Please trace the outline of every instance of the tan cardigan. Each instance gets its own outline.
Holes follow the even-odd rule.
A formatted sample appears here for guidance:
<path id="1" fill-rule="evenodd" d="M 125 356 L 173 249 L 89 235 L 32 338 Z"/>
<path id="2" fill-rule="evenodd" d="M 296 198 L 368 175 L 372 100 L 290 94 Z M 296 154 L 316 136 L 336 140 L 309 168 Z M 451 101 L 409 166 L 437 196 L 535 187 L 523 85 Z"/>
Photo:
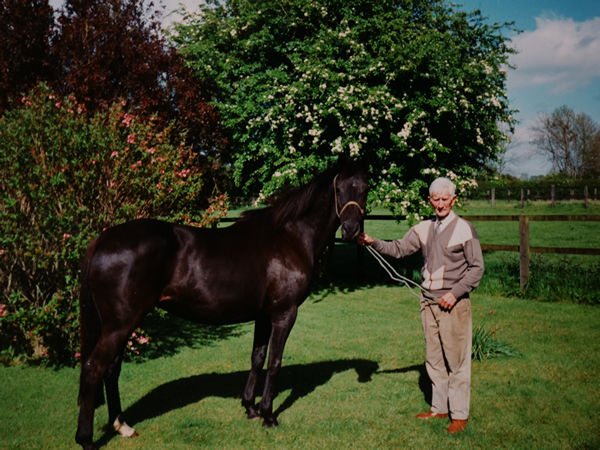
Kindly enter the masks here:
<path id="1" fill-rule="evenodd" d="M 421 250 L 424 258 L 424 264 L 421 272 L 423 277 L 422 286 L 438 298 L 450 290 L 457 299 L 467 296 L 479 283 L 484 273 L 484 263 L 480 244 L 477 233 L 472 224 L 453 214 L 447 218 L 450 222 L 444 226 L 441 232 L 436 235 L 434 229 L 434 225 L 437 219 L 424 221 L 412 227 L 401 240 L 385 241 L 375 238 L 372 245 L 378 252 L 397 258 L 403 257 Z"/>

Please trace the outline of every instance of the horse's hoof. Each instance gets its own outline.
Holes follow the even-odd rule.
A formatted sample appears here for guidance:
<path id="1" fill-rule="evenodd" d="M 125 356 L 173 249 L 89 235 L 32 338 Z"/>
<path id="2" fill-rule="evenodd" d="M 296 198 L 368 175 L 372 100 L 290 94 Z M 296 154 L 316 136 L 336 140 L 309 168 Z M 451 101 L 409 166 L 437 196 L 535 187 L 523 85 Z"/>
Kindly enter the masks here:
<path id="1" fill-rule="evenodd" d="M 247 408 L 246 406 L 246 415 L 248 419 L 252 420 L 256 419 L 260 417 L 260 415 L 258 411 L 255 407 L 248 406 Z"/>
<path id="2" fill-rule="evenodd" d="M 276 427 L 279 425 L 277 420 L 273 417 L 274 418 L 266 419 L 264 420 L 263 425 L 265 427 L 270 427 L 268 428 Z"/>

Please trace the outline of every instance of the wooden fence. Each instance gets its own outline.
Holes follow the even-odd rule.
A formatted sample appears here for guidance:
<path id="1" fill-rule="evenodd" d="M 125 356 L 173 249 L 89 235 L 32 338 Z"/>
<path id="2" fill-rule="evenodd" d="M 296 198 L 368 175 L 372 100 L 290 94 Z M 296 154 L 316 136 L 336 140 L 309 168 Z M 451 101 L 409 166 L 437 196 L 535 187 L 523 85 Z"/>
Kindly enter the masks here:
<path id="1" fill-rule="evenodd" d="M 522 215 L 480 215 L 460 216 L 472 222 L 481 221 L 519 221 L 519 245 L 487 244 L 482 244 L 482 250 L 487 251 L 508 251 L 520 253 L 520 288 L 523 290 L 530 276 L 530 253 L 537 253 L 573 254 L 594 255 L 600 255 L 600 248 L 549 247 L 533 246 L 529 246 L 530 236 L 529 221 L 587 221 L 600 222 L 600 215 Z M 366 217 L 365 220 L 396 220 L 388 215 L 372 215 Z"/>
<path id="2" fill-rule="evenodd" d="M 530 276 L 530 253 L 576 254 L 591 255 L 600 255 L 600 248 L 549 247 L 535 246 L 529 246 L 530 234 L 529 223 L 532 221 L 585 221 L 600 222 L 600 215 L 522 215 L 472 215 L 460 216 L 471 222 L 484 221 L 519 221 L 519 245 L 487 244 L 481 245 L 483 251 L 507 251 L 520 253 L 520 288 L 523 290 Z M 364 220 L 398 220 L 395 217 L 388 215 L 367 215 Z M 235 218 L 223 218 L 222 222 L 233 222 Z M 341 240 L 337 239 L 335 240 L 341 243 Z"/>
<path id="3" fill-rule="evenodd" d="M 519 221 L 519 245 L 482 244 L 483 251 L 512 251 L 520 253 L 520 288 L 523 290 L 530 276 L 530 253 L 536 253 L 576 254 L 593 255 L 600 255 L 600 249 L 596 248 L 551 247 L 529 246 L 530 238 L 529 221 L 589 221 L 600 222 L 600 215 L 522 215 L 474 216 L 462 216 L 467 220 L 472 222 L 479 221 Z"/>
<path id="4" fill-rule="evenodd" d="M 491 207 L 494 208 L 496 200 L 502 197 L 510 202 L 512 200 L 520 201 L 521 207 L 524 207 L 525 203 L 534 200 L 546 200 L 551 202 L 551 206 L 554 207 L 557 200 L 560 199 L 572 201 L 579 199 L 583 200 L 584 207 L 587 208 L 590 200 L 598 200 L 598 187 L 595 186 L 590 189 L 587 185 L 583 186 L 582 191 L 579 192 L 581 188 L 567 187 L 560 187 L 559 190 L 552 184 L 547 192 L 544 188 L 512 188 L 497 188 L 493 187 L 485 191 L 485 194 L 477 193 L 468 198 L 488 198 L 491 203 Z M 496 195 L 502 193 L 504 195 Z"/>

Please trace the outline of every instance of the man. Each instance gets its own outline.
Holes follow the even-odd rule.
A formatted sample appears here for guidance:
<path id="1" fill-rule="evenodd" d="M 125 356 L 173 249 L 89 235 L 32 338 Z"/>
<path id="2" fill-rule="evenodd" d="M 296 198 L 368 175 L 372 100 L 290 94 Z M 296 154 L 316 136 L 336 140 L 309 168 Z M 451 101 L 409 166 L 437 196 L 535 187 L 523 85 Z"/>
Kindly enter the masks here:
<path id="1" fill-rule="evenodd" d="M 448 178 L 437 178 L 430 186 L 428 199 L 437 216 L 432 220 L 426 220 L 412 227 L 402 239 L 394 241 L 383 241 L 372 237 L 365 233 L 358 237 L 360 245 L 371 245 L 380 252 L 398 259 L 422 249 L 424 260 L 422 271 L 424 289 L 420 306 L 422 323 L 426 342 L 426 368 L 432 384 L 432 402 L 430 411 L 418 414 L 417 418 L 425 420 L 450 417 L 451 422 L 447 432 L 455 433 L 465 430 L 469 414 L 472 331 L 471 306 L 469 294 L 479 283 L 484 272 L 484 262 L 477 234 L 471 223 L 457 216 L 452 210 L 456 200 L 455 186 Z"/>

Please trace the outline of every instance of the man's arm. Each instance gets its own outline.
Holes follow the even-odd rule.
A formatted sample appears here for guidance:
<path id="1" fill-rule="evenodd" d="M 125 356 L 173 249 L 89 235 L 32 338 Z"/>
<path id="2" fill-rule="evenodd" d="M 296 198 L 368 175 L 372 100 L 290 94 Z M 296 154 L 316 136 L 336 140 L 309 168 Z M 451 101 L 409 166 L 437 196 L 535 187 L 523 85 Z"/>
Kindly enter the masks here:
<path id="1" fill-rule="evenodd" d="M 372 245 L 374 249 L 383 254 L 396 258 L 401 258 L 416 252 L 421 248 L 421 246 L 419 237 L 413 226 L 402 239 L 391 241 L 386 241 L 372 237 L 365 233 L 358 238 L 358 243 L 362 245 Z"/>
<path id="2" fill-rule="evenodd" d="M 484 273 L 484 262 L 481 247 L 477 233 L 474 228 L 470 225 L 472 231 L 473 237 L 464 243 L 464 253 L 468 266 L 464 275 L 452 289 L 452 292 L 457 299 L 467 294 L 477 287 Z"/>

